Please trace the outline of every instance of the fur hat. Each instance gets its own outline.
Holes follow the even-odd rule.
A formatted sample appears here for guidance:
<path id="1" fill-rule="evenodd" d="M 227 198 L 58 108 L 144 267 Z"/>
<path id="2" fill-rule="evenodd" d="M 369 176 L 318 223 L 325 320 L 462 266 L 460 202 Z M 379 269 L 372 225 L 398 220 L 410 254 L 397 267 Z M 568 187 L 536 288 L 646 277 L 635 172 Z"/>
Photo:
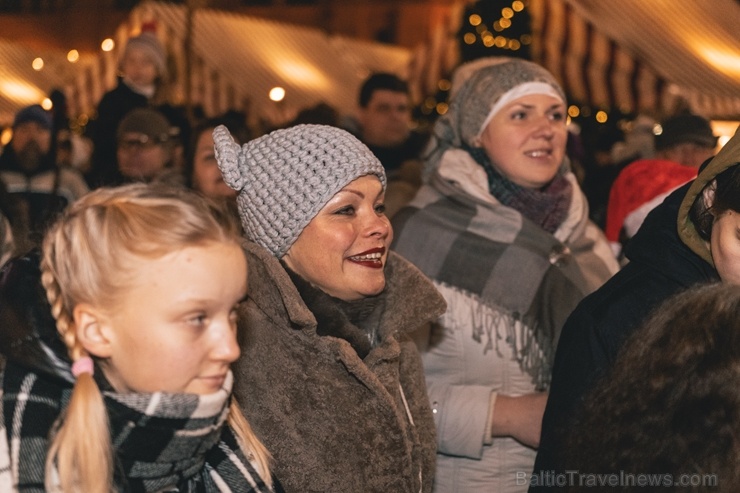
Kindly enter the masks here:
<path id="1" fill-rule="evenodd" d="M 36 104 L 34 105 L 26 106 L 17 112 L 14 119 L 12 127 L 14 129 L 20 125 L 29 122 L 33 122 L 37 123 L 46 130 L 52 130 L 53 126 L 53 122 L 51 114 L 45 110 L 40 105 Z"/>
<path id="2" fill-rule="evenodd" d="M 239 214 L 247 236 L 280 258 L 288 251 L 304 229 L 329 200 L 345 186 L 356 179 L 369 174 L 376 175 L 385 189 L 386 179 L 384 170 L 379 160 L 364 144 L 347 131 L 327 125 L 300 125 L 274 131 L 240 146 L 234 140 L 225 126 L 221 125 L 213 131 L 217 161 L 225 182 L 239 193 L 237 199 Z"/>
<path id="3" fill-rule="evenodd" d="M 127 42 L 123 54 L 122 61 L 132 49 L 139 49 L 145 52 L 157 68 L 157 72 L 160 77 L 165 77 L 167 73 L 167 58 L 165 50 L 156 35 L 150 32 L 143 32 L 137 36 L 129 38 Z"/>

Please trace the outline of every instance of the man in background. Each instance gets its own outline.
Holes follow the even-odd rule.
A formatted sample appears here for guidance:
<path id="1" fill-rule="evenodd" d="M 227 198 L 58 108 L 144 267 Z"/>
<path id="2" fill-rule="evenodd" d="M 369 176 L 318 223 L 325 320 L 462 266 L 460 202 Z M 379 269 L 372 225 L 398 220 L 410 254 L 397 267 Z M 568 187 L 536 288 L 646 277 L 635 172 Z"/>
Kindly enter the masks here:
<path id="1" fill-rule="evenodd" d="M 46 228 L 65 207 L 88 192 L 87 184 L 79 172 L 66 166 L 57 166 L 52 141 L 53 123 L 51 114 L 38 105 L 32 105 L 19 110 L 14 119 L 12 127 L 13 133 L 11 140 L 0 156 L 0 177 L 7 191 L 7 209 L 6 214 L 12 226 L 17 248 L 20 253 L 39 244 Z"/>
<path id="2" fill-rule="evenodd" d="M 655 159 L 639 159 L 625 166 L 619 174 L 611 187 L 607 209 L 605 233 L 611 244 L 615 254 L 620 255 L 623 246 L 637 231 L 650 211 L 662 202 L 671 192 L 685 183 L 695 178 L 702 163 L 714 155 L 718 138 L 714 135 L 709 121 L 698 115 L 686 113 L 668 118 L 659 125 L 654 133 Z"/>
<path id="3" fill-rule="evenodd" d="M 185 183 L 182 172 L 173 165 L 173 156 L 179 143 L 174 134 L 177 130 L 161 112 L 148 108 L 138 108 L 129 112 L 122 120 L 117 130 L 117 167 L 119 175 L 116 179 L 118 184 L 133 182 L 160 182 L 176 185 Z"/>
<path id="4" fill-rule="evenodd" d="M 388 180 L 388 187 L 386 193 L 386 213 L 389 217 L 413 198 L 421 183 L 421 154 L 428 136 L 412 130 L 411 105 L 409 92 L 407 83 L 396 75 L 388 73 L 374 73 L 365 80 L 359 92 L 356 136 L 378 157 L 385 169 Z"/>

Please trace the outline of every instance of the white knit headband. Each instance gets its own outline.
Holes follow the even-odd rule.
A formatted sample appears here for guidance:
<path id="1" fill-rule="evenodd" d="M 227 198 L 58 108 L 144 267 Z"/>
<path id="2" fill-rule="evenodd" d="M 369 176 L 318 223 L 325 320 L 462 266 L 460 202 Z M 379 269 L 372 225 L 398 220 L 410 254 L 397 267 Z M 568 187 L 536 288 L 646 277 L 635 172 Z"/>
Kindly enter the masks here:
<path id="1" fill-rule="evenodd" d="M 503 94 L 493 106 L 484 120 L 475 138 L 480 138 L 480 137 L 494 116 L 505 106 L 511 102 L 521 97 L 532 94 L 541 94 L 551 96 L 565 103 L 562 96 L 557 89 L 550 84 L 544 82 L 534 81 L 532 82 L 526 82 L 518 85 Z"/>

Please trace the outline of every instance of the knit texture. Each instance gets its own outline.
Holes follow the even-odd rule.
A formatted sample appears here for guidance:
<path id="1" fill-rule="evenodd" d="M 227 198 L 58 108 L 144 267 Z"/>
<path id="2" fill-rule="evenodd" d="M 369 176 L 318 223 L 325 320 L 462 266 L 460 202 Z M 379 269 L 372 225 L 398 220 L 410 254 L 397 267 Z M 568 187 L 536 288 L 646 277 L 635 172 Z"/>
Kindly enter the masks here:
<path id="1" fill-rule="evenodd" d="M 429 177 L 439 164 L 442 154 L 452 148 L 459 148 L 466 144 L 470 146 L 478 146 L 474 141 L 492 108 L 505 94 L 523 84 L 530 83 L 544 83 L 548 85 L 566 101 L 562 88 L 548 71 L 535 63 L 519 59 L 510 59 L 499 63 L 494 63 L 480 68 L 467 78 L 451 101 L 449 111 L 436 121 L 427 152 L 424 176 Z"/>
<path id="2" fill-rule="evenodd" d="M 279 258 L 287 252 L 307 225 L 333 196 L 349 183 L 365 175 L 376 175 L 385 190 L 386 178 L 382 164 L 367 147 L 347 131 L 326 125 L 300 125 L 275 131 L 239 146 L 223 124 L 213 131 L 216 157 L 225 182 L 239 193 L 237 200 L 240 217 L 247 236 Z"/>

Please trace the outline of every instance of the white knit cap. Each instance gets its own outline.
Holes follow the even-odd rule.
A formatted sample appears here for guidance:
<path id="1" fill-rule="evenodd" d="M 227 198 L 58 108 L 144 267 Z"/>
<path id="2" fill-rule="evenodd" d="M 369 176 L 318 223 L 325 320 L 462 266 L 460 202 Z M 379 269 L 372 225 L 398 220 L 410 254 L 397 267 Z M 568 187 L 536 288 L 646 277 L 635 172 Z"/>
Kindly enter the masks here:
<path id="1" fill-rule="evenodd" d="M 349 132 L 335 127 L 323 125 L 300 125 L 274 131 L 240 146 L 234 140 L 225 126 L 221 125 L 213 131 L 217 162 L 227 185 L 239 192 L 237 199 L 239 214 L 247 236 L 280 258 L 287 252 L 303 230 L 333 196 L 352 181 L 366 175 L 376 175 L 385 190 L 386 180 L 384 169 L 377 158 L 368 148 Z"/>
<path id="2" fill-rule="evenodd" d="M 148 32 L 143 32 L 137 36 L 129 38 L 124 48 L 123 60 L 132 49 L 139 49 L 146 53 L 149 58 L 155 66 L 159 77 L 166 77 L 167 73 L 167 55 L 165 50 L 161 43 L 155 34 Z"/>

